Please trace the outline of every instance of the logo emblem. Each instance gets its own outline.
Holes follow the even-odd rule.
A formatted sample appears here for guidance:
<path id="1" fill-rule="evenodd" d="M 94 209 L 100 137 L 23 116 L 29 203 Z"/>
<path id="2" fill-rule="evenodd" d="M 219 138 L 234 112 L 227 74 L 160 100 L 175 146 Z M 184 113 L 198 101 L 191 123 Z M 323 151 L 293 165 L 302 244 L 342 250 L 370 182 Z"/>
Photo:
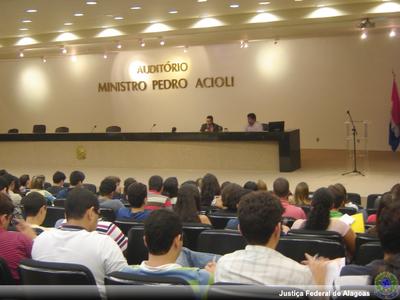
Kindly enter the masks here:
<path id="1" fill-rule="evenodd" d="M 375 293 L 379 298 L 384 299 L 392 299 L 396 298 L 399 294 L 398 289 L 398 280 L 396 276 L 392 273 L 388 272 L 382 272 L 377 275 L 375 279 Z"/>

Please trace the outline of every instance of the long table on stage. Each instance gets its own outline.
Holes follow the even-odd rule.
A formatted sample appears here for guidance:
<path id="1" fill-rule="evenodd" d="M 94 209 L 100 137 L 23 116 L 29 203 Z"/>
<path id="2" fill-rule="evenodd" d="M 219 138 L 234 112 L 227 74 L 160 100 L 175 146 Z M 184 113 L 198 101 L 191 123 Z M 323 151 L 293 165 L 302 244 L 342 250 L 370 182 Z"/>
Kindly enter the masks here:
<path id="1" fill-rule="evenodd" d="M 261 170 L 291 172 L 301 167 L 300 141 L 300 130 L 296 129 L 283 132 L 245 132 L 193 133 L 189 132 L 173 133 L 60 133 L 34 134 L 0 134 L 0 166 L 7 161 L 7 166 L 12 162 L 22 165 L 36 165 L 47 164 L 54 167 L 61 166 L 82 168 L 86 166 L 91 167 L 151 168 L 164 169 L 220 169 Z M 77 151 L 85 152 L 86 159 L 78 158 Z"/>

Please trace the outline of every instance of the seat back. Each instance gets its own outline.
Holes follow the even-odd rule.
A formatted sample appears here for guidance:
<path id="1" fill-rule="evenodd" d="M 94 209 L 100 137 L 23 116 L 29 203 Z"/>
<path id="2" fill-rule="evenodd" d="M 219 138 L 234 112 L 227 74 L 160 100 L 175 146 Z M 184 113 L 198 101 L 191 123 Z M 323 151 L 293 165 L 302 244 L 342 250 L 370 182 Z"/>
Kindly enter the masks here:
<path id="1" fill-rule="evenodd" d="M 121 132 L 121 127 L 117 126 L 110 126 L 106 128 L 106 133 L 117 133 Z"/>
<path id="2" fill-rule="evenodd" d="M 103 221 L 105 221 L 114 222 L 116 217 L 114 212 L 113 209 L 109 208 L 100 208 L 100 215 Z"/>
<path id="3" fill-rule="evenodd" d="M 46 217 L 42 225 L 44 227 L 54 227 L 54 226 L 59 219 L 65 219 L 65 211 L 64 207 L 59 207 L 53 206 L 55 207 L 48 206 L 47 209 Z"/>
<path id="4" fill-rule="evenodd" d="M 11 274 L 11 272 L 6 261 L 2 258 L 0 256 L 0 285 L 12 285 L 16 284 L 16 283 Z"/>
<path id="5" fill-rule="evenodd" d="M 105 279 L 105 284 L 118 285 L 155 285 L 159 284 L 182 285 L 190 285 L 187 281 L 181 278 L 168 276 L 147 275 L 143 275 L 133 274 L 125 272 L 114 272 L 107 275 Z"/>
<path id="6" fill-rule="evenodd" d="M 136 226 L 131 228 L 128 233 L 128 237 L 127 258 L 128 264 L 131 265 L 141 264 L 142 261 L 148 259 L 148 252 L 147 248 L 144 244 L 143 235 L 144 237 L 144 225 L 142 226 Z"/>
<path id="7" fill-rule="evenodd" d="M 83 186 L 83 188 L 87 189 L 92 192 L 95 193 L 97 192 L 97 188 L 96 185 L 88 183 L 84 183 Z"/>
<path id="8" fill-rule="evenodd" d="M 377 236 L 369 235 L 371 234 L 366 234 L 358 233 L 356 236 L 356 241 L 355 239 L 356 246 L 355 253 L 353 261 L 356 263 L 358 261 L 365 261 L 364 254 L 362 250 L 361 252 L 361 248 L 364 244 L 369 243 L 380 243 L 380 242 Z"/>
<path id="9" fill-rule="evenodd" d="M 33 125 L 33 133 L 46 133 L 46 125 L 40 124 L 37 124 Z"/>
<path id="10" fill-rule="evenodd" d="M 356 254 L 354 261 L 355 264 L 360 265 L 366 265 L 373 261 L 374 260 L 379 259 L 383 259 L 384 255 L 382 247 L 380 243 L 381 242 L 369 242 L 362 244 L 359 248 Z"/>
<path id="11" fill-rule="evenodd" d="M 65 187 L 57 186 L 50 186 L 50 187 L 46 189 L 46 190 L 54 196 L 56 196 L 58 192 L 59 192 Z"/>
<path id="12" fill-rule="evenodd" d="M 197 247 L 197 251 L 213 253 L 222 255 L 233 252 L 237 250 L 244 249 L 247 243 L 243 236 L 241 235 L 239 231 L 233 230 L 216 230 L 205 230 L 200 233 L 198 240 Z"/>
<path id="13" fill-rule="evenodd" d="M 289 236 L 281 237 L 278 244 L 276 250 L 286 256 L 298 262 L 305 260 L 305 253 L 312 255 L 318 254 L 320 256 L 332 259 L 341 257 L 345 257 L 345 249 L 343 244 L 337 241 L 327 239 L 317 238 L 319 239 L 313 238 L 313 239 L 298 235 L 299 236 Z"/>
<path id="14" fill-rule="evenodd" d="M 340 213 L 341 212 L 343 214 L 353 215 L 357 213 L 357 210 L 355 208 L 351 207 L 343 207 L 338 209 Z"/>
<path id="15" fill-rule="evenodd" d="M 360 194 L 356 193 L 349 193 L 348 191 L 347 195 L 347 199 L 354 203 L 358 205 L 361 205 L 361 198 Z"/>
<path id="16" fill-rule="evenodd" d="M 342 242 L 342 238 L 340 234 L 338 232 L 325 230 L 315 230 L 297 229 L 293 229 L 288 232 L 289 237 L 293 235 L 297 236 L 306 237 L 312 239 L 316 238 L 319 239 L 328 239 L 340 242 Z"/>
<path id="17" fill-rule="evenodd" d="M 59 199 L 55 199 L 53 202 L 53 203 L 55 207 L 60 207 L 64 208 L 65 207 L 65 203 L 66 199 L 61 198 Z"/>
<path id="18" fill-rule="evenodd" d="M 207 224 L 195 223 L 184 223 L 183 226 L 183 246 L 195 251 L 197 250 L 197 244 L 198 238 L 201 232 L 208 229 L 212 229 L 212 226 Z"/>
<path id="19" fill-rule="evenodd" d="M 55 133 L 69 133 L 69 128 L 67 127 L 62 126 L 57 128 L 56 127 Z"/>
<path id="20" fill-rule="evenodd" d="M 224 229 L 230 219 L 237 218 L 237 214 L 219 214 L 216 212 L 211 212 L 213 213 L 208 214 L 208 218 L 209 218 L 212 224 L 212 226 L 216 229 Z"/>
<path id="21" fill-rule="evenodd" d="M 375 205 L 375 201 L 382 195 L 380 194 L 369 194 L 367 197 L 367 209 L 376 209 L 377 207 Z"/>
<path id="22" fill-rule="evenodd" d="M 13 129 L 9 129 L 8 132 L 10 134 L 18 134 L 19 132 L 20 131 L 16 128 L 11 128 Z"/>
<path id="23" fill-rule="evenodd" d="M 144 226 L 143 222 L 127 221 L 120 220 L 116 220 L 115 222 L 114 220 L 114 224 L 123 232 L 125 236 L 128 236 L 128 233 L 131 228 L 137 226 L 142 227 Z"/>

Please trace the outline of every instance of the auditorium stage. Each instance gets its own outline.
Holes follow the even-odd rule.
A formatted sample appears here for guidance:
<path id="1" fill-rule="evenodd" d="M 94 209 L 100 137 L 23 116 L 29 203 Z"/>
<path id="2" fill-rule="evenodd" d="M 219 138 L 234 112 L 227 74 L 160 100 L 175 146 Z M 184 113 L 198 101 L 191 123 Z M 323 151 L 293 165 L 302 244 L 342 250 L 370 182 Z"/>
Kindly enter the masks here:
<path id="1" fill-rule="evenodd" d="M 177 176 L 180 182 L 201 177 L 207 172 L 212 172 L 218 177 L 221 183 L 227 180 L 241 184 L 249 180 L 263 179 L 267 184 L 269 189 L 272 189 L 272 183 L 274 179 L 280 176 L 286 177 L 290 182 L 292 192 L 299 181 L 307 182 L 311 190 L 339 182 L 343 183 L 349 192 L 358 192 L 364 197 L 372 193 L 381 193 L 388 190 L 394 184 L 400 182 L 400 153 L 370 151 L 367 157 L 359 157 L 360 170 L 365 172 L 365 177 L 353 174 L 345 176 L 340 175 L 345 171 L 352 170 L 352 162 L 348 152 L 343 150 L 318 150 L 302 149 L 301 153 L 302 159 L 302 165 L 301 169 L 288 173 L 284 173 L 269 171 L 250 170 L 204 169 L 150 169 L 142 168 L 138 169 L 120 168 L 98 168 L 88 167 L 80 169 L 86 174 L 86 182 L 98 185 L 103 178 L 108 175 L 117 175 L 123 180 L 127 177 L 132 177 L 145 183 L 151 175 L 157 174 L 164 177 Z M 12 161 L 2 161 L 1 168 L 5 168 L 12 173 L 18 176 L 26 172 L 31 175 L 40 174 L 45 174 L 47 181 L 51 182 L 51 177 L 56 169 L 47 167 L 43 163 L 42 167 L 35 166 L 15 167 Z M 74 168 L 63 166 L 60 161 L 60 170 L 68 175 Z M 50 163 L 55 166 L 55 161 Z"/>

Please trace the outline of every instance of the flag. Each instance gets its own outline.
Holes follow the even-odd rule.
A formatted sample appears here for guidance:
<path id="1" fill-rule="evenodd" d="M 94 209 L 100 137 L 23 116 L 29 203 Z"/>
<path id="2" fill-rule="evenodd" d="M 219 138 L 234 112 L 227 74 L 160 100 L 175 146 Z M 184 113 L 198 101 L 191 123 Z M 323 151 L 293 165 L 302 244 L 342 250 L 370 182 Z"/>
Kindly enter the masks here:
<path id="1" fill-rule="evenodd" d="M 389 127 L 389 144 L 391 147 L 393 152 L 395 152 L 398 147 L 400 143 L 400 100 L 399 96 L 396 81 L 394 76 L 393 80 L 392 91 L 392 95 L 391 99 L 392 103 L 391 115 L 391 119 Z"/>

